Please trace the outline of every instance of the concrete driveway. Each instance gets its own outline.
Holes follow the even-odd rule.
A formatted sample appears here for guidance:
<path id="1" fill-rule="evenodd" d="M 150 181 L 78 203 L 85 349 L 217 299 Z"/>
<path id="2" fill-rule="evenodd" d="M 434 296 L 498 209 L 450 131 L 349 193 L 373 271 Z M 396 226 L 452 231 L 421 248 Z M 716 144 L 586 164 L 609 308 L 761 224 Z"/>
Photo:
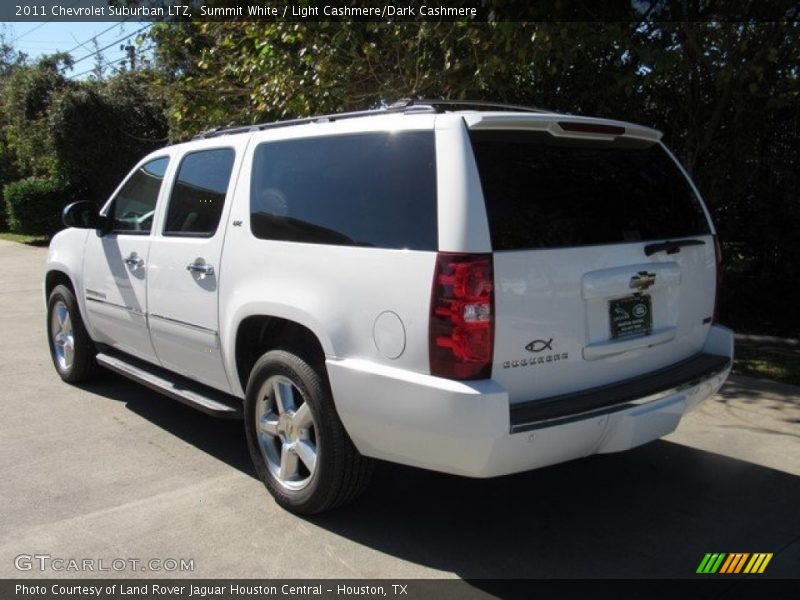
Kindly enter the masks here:
<path id="1" fill-rule="evenodd" d="M 0 578 L 56 576 L 326 578 L 692 577 L 705 552 L 775 552 L 765 576 L 800 577 L 800 388 L 734 376 L 720 395 L 686 418 L 676 433 L 660 441 L 623 454 L 599 456 L 534 472 L 487 481 L 470 480 L 381 463 L 371 488 L 357 503 L 337 512 L 308 520 L 292 516 L 276 506 L 250 468 L 241 423 L 215 420 L 109 373 L 85 388 L 62 384 L 49 361 L 44 328 L 45 316 L 40 284 L 46 250 L 0 241 L 0 393 L 3 411 L 0 436 Z M 142 571 L 140 567 L 105 572 L 19 571 L 14 557 L 34 554 L 105 561 L 106 567 L 115 559 L 193 560 L 193 572 Z"/>

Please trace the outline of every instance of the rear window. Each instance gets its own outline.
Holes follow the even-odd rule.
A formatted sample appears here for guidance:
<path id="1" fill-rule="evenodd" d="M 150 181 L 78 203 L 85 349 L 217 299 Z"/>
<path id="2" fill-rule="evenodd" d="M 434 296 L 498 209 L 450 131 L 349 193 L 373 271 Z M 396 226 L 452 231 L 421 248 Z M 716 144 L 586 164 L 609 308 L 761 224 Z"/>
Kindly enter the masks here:
<path id="1" fill-rule="evenodd" d="M 493 248 L 497 250 L 509 250 L 622 243 L 709 234 L 709 225 L 698 200 L 679 168 L 659 144 L 622 138 L 611 141 L 589 141 L 554 137 L 545 132 L 513 131 L 471 131 L 470 135 L 485 198 Z"/>
<path id="2" fill-rule="evenodd" d="M 407 132 L 387 132 L 298 139 L 263 143 L 255 151 L 251 189 L 251 230 L 257 238 L 323 244 L 365 246 L 396 249 L 437 250 L 437 230 L 435 153 L 433 131 L 411 131 Z"/>

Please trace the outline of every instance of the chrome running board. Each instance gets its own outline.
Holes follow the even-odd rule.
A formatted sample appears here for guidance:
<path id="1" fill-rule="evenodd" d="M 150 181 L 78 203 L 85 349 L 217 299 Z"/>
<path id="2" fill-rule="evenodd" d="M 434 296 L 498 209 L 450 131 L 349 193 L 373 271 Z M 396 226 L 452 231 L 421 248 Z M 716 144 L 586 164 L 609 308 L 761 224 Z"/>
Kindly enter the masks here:
<path id="1" fill-rule="evenodd" d="M 193 408 L 215 417 L 228 418 L 242 418 L 242 402 L 237 398 L 214 389 L 141 360 L 114 352 L 102 352 L 97 354 L 96 359 L 98 364 L 108 369 Z"/>

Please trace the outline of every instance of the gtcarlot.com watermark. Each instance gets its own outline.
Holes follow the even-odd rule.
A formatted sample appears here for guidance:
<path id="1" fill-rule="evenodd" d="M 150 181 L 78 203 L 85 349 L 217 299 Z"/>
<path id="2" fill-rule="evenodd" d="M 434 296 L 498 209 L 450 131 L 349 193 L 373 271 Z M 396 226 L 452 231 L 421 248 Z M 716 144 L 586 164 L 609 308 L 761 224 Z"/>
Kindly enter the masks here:
<path id="1" fill-rule="evenodd" d="M 144 572 L 194 572 L 194 560 L 182 558 L 150 558 L 146 559 L 136 558 L 85 558 L 59 557 L 48 554 L 20 554 L 15 557 L 14 562 L 15 568 L 20 571 L 49 572 L 129 572 L 133 571 Z"/>

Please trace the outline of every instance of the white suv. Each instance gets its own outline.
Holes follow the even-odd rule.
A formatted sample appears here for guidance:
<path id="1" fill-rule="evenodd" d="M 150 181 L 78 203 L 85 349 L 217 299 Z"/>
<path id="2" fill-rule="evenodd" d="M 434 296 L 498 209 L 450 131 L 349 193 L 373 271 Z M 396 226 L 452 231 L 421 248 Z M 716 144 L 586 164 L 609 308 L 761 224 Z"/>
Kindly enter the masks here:
<path id="1" fill-rule="evenodd" d="M 380 110 L 210 131 L 191 141 L 154 152 L 139 163 L 100 211 L 87 202 L 65 208 L 67 226 L 51 243 L 45 282 L 50 347 L 57 372 L 68 383 L 86 379 L 99 364 L 210 414 L 243 418 L 252 459 L 267 488 L 282 506 L 305 515 L 329 509 L 354 497 L 367 483 L 374 458 L 472 477 L 498 477 L 588 455 L 629 449 L 674 431 L 682 415 L 719 390 L 732 365 L 733 335 L 714 323 L 719 254 L 713 225 L 695 187 L 652 129 L 634 124 L 512 107 L 411 100 Z"/>

